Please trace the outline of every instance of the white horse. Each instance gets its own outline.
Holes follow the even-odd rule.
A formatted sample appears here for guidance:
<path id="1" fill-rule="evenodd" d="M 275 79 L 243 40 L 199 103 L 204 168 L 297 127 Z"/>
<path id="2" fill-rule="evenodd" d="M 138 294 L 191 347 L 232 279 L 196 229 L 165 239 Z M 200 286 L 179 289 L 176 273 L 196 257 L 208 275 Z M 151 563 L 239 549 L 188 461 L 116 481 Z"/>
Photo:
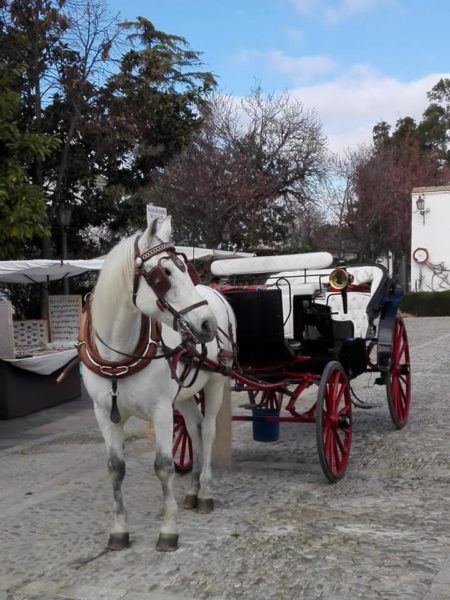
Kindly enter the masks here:
<path id="1" fill-rule="evenodd" d="M 114 492 L 113 523 L 108 542 L 108 549 L 121 549 L 129 546 L 129 529 L 121 487 L 125 474 L 124 445 L 124 424 L 131 415 L 153 423 L 156 443 L 155 471 L 161 482 L 164 502 L 164 517 L 156 547 L 163 551 L 177 550 L 178 545 L 177 522 L 177 505 L 174 494 L 174 468 L 172 449 L 174 404 L 183 416 L 193 444 L 193 477 L 183 506 L 203 512 L 210 512 L 214 506 L 211 484 L 211 459 L 216 430 L 216 419 L 223 399 L 230 401 L 229 379 L 219 372 L 201 368 L 201 361 L 189 359 L 196 343 L 196 349 L 226 368 L 232 361 L 235 321 L 231 307 L 221 295 L 207 287 L 193 284 L 185 260 L 181 260 L 170 243 L 171 227 L 170 216 L 158 230 L 156 220 L 142 235 L 129 238 L 114 247 L 105 259 L 91 302 L 86 333 L 80 347 L 85 387 L 93 400 L 96 417 L 107 447 L 108 468 Z M 226 457 L 230 438 L 231 419 L 229 409 L 223 419 L 217 418 L 217 444 L 222 441 L 218 454 Z M 205 396 L 205 415 L 201 414 L 193 395 L 203 388 Z M 148 317 L 157 321 L 158 328 L 153 321 L 150 329 Z"/>

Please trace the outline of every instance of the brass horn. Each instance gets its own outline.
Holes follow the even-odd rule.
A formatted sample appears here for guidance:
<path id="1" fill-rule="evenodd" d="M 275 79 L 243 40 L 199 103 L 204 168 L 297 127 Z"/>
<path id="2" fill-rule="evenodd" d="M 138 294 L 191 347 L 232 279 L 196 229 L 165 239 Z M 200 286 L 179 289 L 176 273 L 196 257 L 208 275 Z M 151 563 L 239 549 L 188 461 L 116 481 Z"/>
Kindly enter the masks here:
<path id="1" fill-rule="evenodd" d="M 336 268 L 330 273 L 329 278 L 330 286 L 337 290 L 341 290 L 346 289 L 351 281 L 351 277 L 345 268 L 340 267 Z"/>

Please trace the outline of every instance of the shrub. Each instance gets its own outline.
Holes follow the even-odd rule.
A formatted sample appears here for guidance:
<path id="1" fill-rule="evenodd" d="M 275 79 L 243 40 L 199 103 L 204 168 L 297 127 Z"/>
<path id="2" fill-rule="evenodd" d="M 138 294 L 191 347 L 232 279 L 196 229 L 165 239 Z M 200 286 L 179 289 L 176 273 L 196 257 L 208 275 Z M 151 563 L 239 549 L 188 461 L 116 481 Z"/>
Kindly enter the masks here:
<path id="1" fill-rule="evenodd" d="M 449 291 L 433 292 L 410 292 L 405 294 L 401 302 L 400 307 L 403 312 L 418 316 L 450 316 L 450 289 Z"/>

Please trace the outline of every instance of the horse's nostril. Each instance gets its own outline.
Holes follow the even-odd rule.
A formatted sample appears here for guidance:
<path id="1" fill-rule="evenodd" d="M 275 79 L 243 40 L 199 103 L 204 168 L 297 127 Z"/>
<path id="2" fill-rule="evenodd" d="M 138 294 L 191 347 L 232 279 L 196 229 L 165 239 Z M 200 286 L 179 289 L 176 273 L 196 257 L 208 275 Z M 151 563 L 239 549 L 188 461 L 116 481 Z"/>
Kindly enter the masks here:
<path id="1" fill-rule="evenodd" d="M 201 324 L 201 331 L 207 340 L 212 340 L 214 336 L 215 332 L 215 328 L 213 323 L 210 319 L 205 319 Z"/>

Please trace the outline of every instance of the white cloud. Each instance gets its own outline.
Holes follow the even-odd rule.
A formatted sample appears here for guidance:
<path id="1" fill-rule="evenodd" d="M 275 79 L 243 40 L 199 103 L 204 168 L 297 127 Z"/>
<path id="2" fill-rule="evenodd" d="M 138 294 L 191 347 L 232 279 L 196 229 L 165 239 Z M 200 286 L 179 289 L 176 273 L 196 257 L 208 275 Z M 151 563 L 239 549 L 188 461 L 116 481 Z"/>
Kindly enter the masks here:
<path id="1" fill-rule="evenodd" d="M 330 71 L 334 66 L 334 61 L 327 56 L 323 55 L 293 57 L 289 56 L 277 50 L 267 52 L 268 65 L 271 69 L 278 72 L 290 75 L 293 81 L 298 83 L 307 81 L 316 76 Z"/>
<path id="2" fill-rule="evenodd" d="M 333 23 L 343 18 L 346 18 L 358 13 L 362 13 L 386 4 L 392 4 L 394 0 L 343 0 L 340 4 L 328 7 L 324 6 L 322 12 L 326 21 Z"/>
<path id="3" fill-rule="evenodd" d="M 296 57 L 289 56 L 278 50 L 265 52 L 249 50 L 242 54 L 248 62 L 255 59 L 265 62 L 268 68 L 281 74 L 287 75 L 291 82 L 289 88 L 293 96 L 301 100 L 305 108 L 315 110 L 323 124 L 324 133 L 328 136 L 330 150 L 339 152 L 349 148 L 355 149 L 359 144 L 372 142 L 372 127 L 380 121 L 387 121 L 393 128 L 398 119 L 409 116 L 420 122 L 423 112 L 429 104 L 427 94 L 440 78 L 450 78 L 450 73 L 432 73 L 419 78 L 407 81 L 386 75 L 365 64 L 355 64 L 343 72 L 338 73 L 339 68 L 330 57 L 323 55 Z M 351 0 L 355 2 L 367 2 L 370 0 Z"/>
<path id="4" fill-rule="evenodd" d="M 358 13 L 362 13 L 379 7 L 383 5 L 394 4 L 398 4 L 400 0 L 308 0 L 289 0 L 292 5 L 301 13 L 306 14 L 314 14 L 324 19 L 330 23 L 333 23 L 343 18 L 346 18 Z"/>
<path id="5" fill-rule="evenodd" d="M 300 99 L 306 108 L 315 109 L 323 124 L 324 132 L 328 136 L 330 149 L 340 151 L 372 140 L 372 129 L 375 124 L 383 120 L 394 126 L 398 119 L 407 116 L 420 120 L 424 110 L 429 104 L 426 94 L 441 77 L 450 77 L 450 74 L 430 74 L 419 79 L 410 81 L 403 81 L 378 73 L 365 65 L 355 65 L 345 75 L 322 84 L 295 87 L 292 91 L 292 95 Z"/>
<path id="6" fill-rule="evenodd" d="M 293 43 L 297 43 L 303 40 L 304 37 L 304 33 L 302 29 L 293 27 L 292 27 L 285 29 L 285 34 L 287 39 L 291 42 Z"/>
<path id="7" fill-rule="evenodd" d="M 234 54 L 232 58 L 235 63 L 242 65 L 247 65 L 254 61 L 254 59 L 260 58 L 262 54 L 260 51 L 252 49 L 246 49 L 244 48 Z"/>
<path id="8" fill-rule="evenodd" d="M 290 0 L 290 2 L 299 12 L 304 13 L 310 13 L 315 11 L 319 8 L 321 3 L 320 0 Z"/>

